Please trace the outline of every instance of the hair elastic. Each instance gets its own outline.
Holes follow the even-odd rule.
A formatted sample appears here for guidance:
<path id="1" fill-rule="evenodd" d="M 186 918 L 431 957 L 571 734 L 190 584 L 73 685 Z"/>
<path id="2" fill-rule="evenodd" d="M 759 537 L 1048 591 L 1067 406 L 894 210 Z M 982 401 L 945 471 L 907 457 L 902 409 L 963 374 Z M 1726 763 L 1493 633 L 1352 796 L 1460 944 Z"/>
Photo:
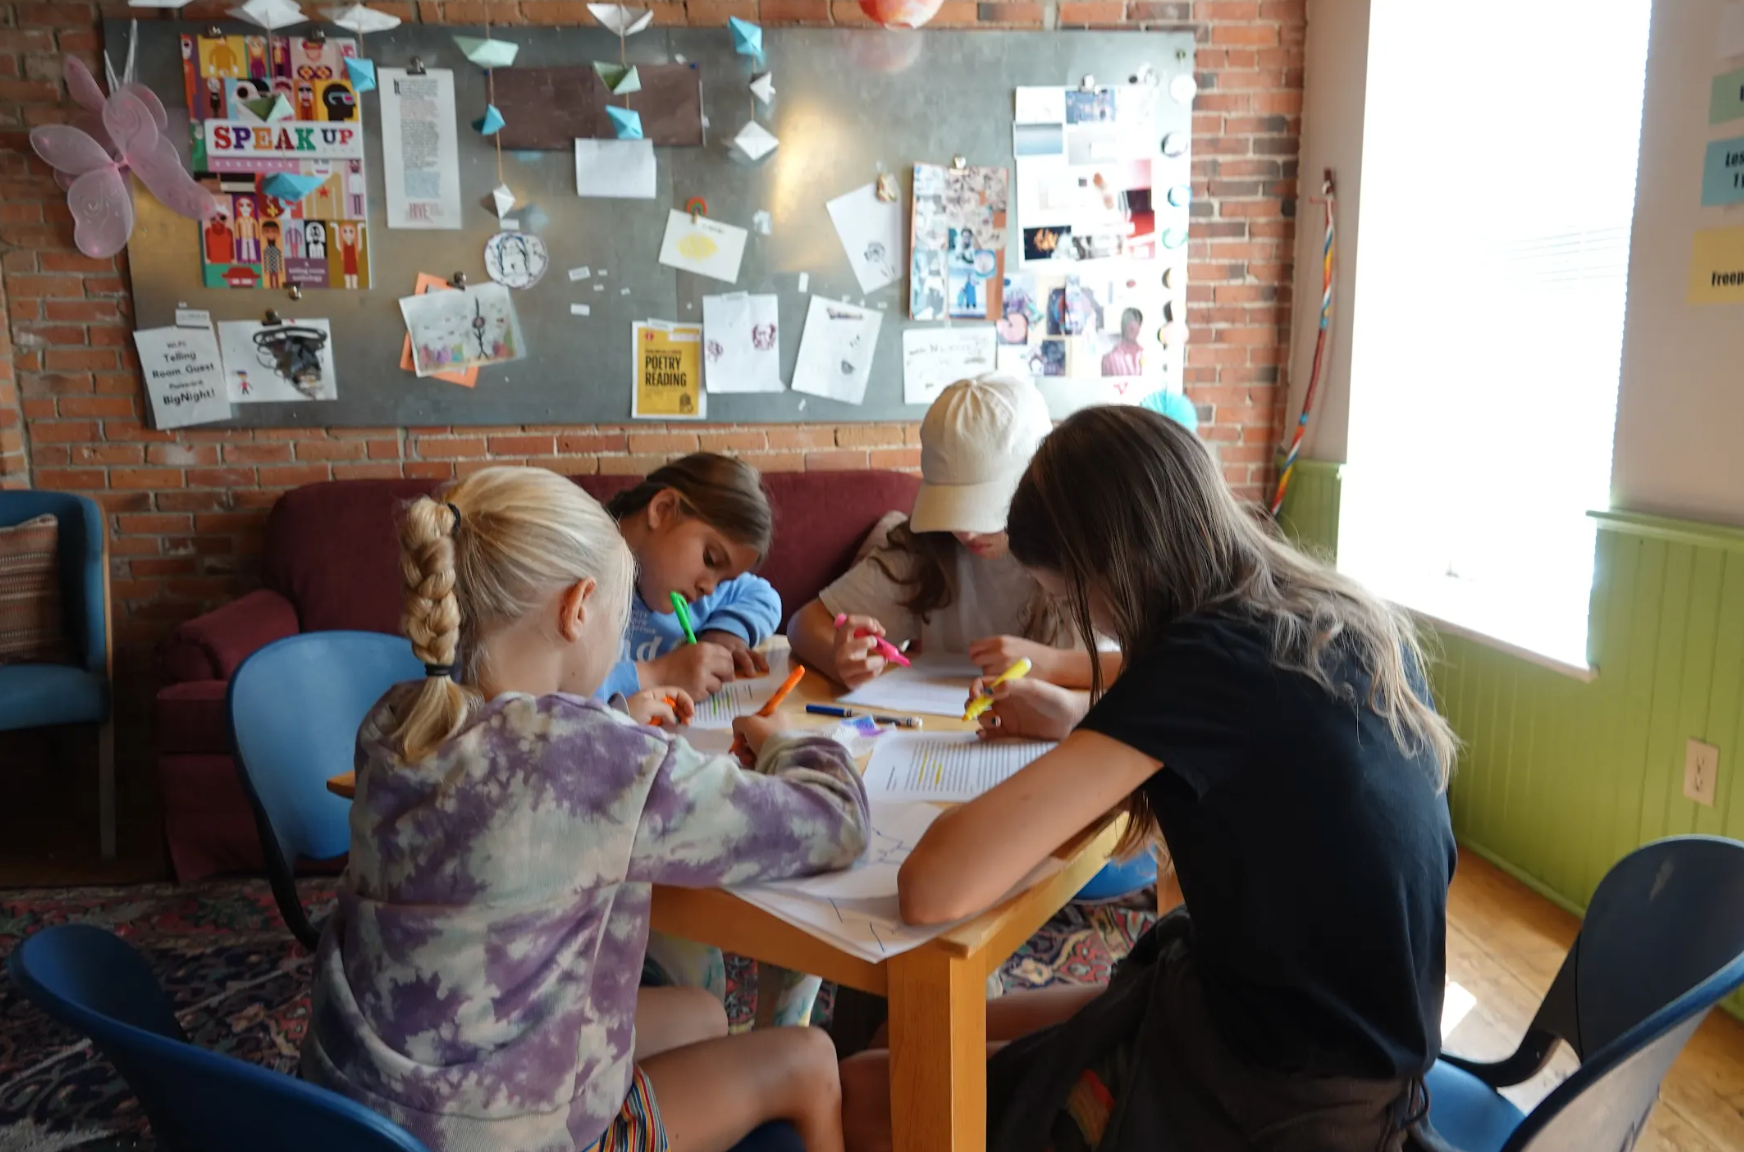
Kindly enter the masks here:
<path id="1" fill-rule="evenodd" d="M 454 503 L 450 502 L 445 505 L 451 512 L 453 516 L 453 523 L 451 527 L 451 534 L 459 528 L 462 519 L 460 510 Z"/>
<path id="2" fill-rule="evenodd" d="M 446 678 L 452 676 L 453 664 L 424 664 L 426 678 L 435 678 L 439 677 Z"/>

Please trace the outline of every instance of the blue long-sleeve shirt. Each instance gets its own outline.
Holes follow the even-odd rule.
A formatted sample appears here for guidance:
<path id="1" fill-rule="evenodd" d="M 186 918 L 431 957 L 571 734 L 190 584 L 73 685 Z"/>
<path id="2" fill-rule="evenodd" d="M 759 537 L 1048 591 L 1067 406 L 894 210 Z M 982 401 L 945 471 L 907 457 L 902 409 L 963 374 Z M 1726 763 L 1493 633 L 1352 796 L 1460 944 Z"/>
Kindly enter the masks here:
<path id="1" fill-rule="evenodd" d="M 781 599 L 767 580 L 748 573 L 719 584 L 713 593 L 691 603 L 688 608 L 695 632 L 722 631 L 739 637 L 752 647 L 762 643 L 775 633 L 781 622 Z M 684 633 L 675 614 L 651 612 L 638 593 L 634 598 L 619 660 L 595 696 L 605 699 L 615 694 L 632 695 L 640 686 L 635 664 L 666 654 L 684 642 Z"/>

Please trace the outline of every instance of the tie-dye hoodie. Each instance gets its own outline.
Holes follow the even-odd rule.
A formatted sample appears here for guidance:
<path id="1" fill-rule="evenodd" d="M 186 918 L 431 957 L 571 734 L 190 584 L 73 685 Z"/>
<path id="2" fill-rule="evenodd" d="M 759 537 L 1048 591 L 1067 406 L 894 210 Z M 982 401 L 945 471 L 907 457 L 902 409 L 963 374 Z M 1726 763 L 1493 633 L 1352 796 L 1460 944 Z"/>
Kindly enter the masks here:
<path id="1" fill-rule="evenodd" d="M 464 728 L 423 761 L 407 765 L 390 739 L 399 687 L 366 717 L 358 736 L 350 857 L 335 912 L 320 943 L 310 1025 L 302 1056 L 303 1075 L 389 1116 L 438 1152 L 569 1152 L 590 1147 L 619 1110 L 631 1081 L 637 987 L 648 933 L 652 885 L 713 886 L 804 875 L 849 865 L 862 851 L 869 825 L 863 785 L 845 748 L 818 735 L 788 734 L 767 742 L 755 772 L 635 722 L 599 702 L 565 695 L 504 694 L 475 711 Z"/>

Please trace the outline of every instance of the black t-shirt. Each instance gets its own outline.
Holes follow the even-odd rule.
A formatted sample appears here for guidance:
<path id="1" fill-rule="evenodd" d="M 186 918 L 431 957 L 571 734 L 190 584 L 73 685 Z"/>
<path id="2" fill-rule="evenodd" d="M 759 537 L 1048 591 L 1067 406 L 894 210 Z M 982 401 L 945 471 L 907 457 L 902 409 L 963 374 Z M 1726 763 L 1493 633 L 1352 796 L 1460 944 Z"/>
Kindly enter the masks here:
<path id="1" fill-rule="evenodd" d="M 1354 660 L 1345 660 L 1334 680 L 1349 683 L 1354 699 L 1339 699 L 1309 677 L 1271 664 L 1269 625 L 1229 616 L 1197 616 L 1174 624 L 1158 649 L 1132 662 L 1081 724 L 1162 762 L 1145 787 L 1174 861 L 1192 923 L 1190 946 L 1213 1020 L 1232 1048 L 1262 1067 L 1286 1072 L 1382 1079 L 1413 1077 L 1427 1071 L 1439 1049 L 1445 973 L 1446 898 L 1457 858 L 1449 812 L 1430 754 L 1405 755 L 1382 718 L 1366 707 L 1370 679 Z"/>

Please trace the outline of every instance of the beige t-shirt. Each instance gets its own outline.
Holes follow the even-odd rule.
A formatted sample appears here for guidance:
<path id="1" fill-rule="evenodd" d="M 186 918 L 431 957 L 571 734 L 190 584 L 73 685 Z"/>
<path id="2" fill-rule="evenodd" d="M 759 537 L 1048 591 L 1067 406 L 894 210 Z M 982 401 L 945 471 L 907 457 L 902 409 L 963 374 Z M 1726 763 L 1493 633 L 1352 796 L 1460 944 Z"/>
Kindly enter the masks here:
<path id="1" fill-rule="evenodd" d="M 900 582 L 913 574 L 920 561 L 907 552 L 887 547 L 889 531 L 905 519 L 899 513 L 881 520 L 860 550 L 860 558 L 850 570 L 819 593 L 819 600 L 831 614 L 869 615 L 881 622 L 892 644 L 918 640 L 921 651 L 931 654 L 964 654 L 973 641 L 1001 635 L 1014 635 L 1053 647 L 1076 647 L 1070 626 L 1055 613 L 1037 612 L 1042 590 L 1010 555 L 984 560 L 963 547 L 954 550 L 953 597 L 947 606 L 932 611 L 925 620 L 901 604 L 913 594 L 913 586 Z"/>

